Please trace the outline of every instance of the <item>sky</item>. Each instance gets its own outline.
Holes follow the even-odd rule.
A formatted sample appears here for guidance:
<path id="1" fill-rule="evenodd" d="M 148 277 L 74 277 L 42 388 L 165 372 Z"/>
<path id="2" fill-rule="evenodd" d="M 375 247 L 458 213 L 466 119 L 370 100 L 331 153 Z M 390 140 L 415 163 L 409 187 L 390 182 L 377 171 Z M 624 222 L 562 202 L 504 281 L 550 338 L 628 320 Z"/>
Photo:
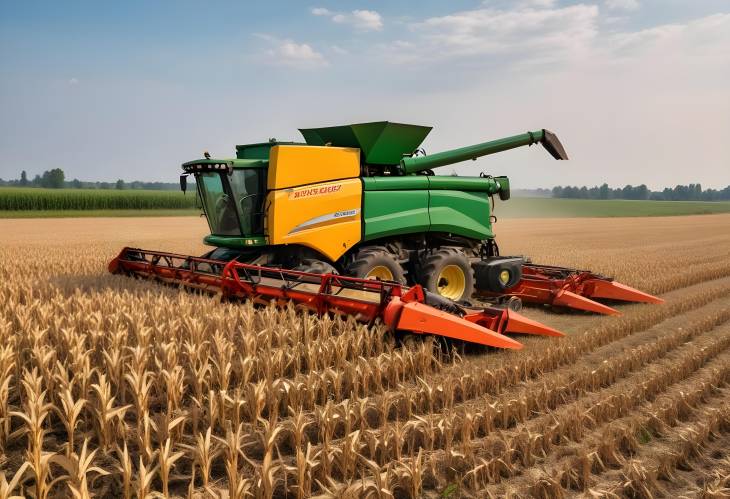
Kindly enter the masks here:
<path id="1" fill-rule="evenodd" d="M 215 157 L 233 157 L 236 144 L 269 140 L 302 140 L 296 128 L 385 120 L 434 126 L 423 146 L 430 153 L 547 127 L 559 136 L 572 160 L 557 162 L 539 147 L 523 148 L 441 169 L 443 173 L 509 175 L 514 188 L 551 187 L 555 185 L 645 184 L 654 189 L 692 182 L 715 188 L 730 185 L 730 2 L 726 0 L 606 0 L 595 2 L 545 0 L 314 1 L 243 2 L 239 1 L 14 1 L 0 0 L 0 178 L 18 178 L 22 169 L 32 175 L 60 166 L 68 177 L 94 181 L 135 180 L 176 182 L 182 162 L 200 157 L 206 149 Z"/>

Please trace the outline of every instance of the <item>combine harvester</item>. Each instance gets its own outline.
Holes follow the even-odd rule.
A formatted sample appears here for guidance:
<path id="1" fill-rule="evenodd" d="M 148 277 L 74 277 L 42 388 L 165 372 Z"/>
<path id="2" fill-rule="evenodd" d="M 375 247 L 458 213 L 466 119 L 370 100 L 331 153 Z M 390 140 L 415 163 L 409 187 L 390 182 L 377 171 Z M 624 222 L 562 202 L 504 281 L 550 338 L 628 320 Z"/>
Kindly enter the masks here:
<path id="1" fill-rule="evenodd" d="M 378 318 L 393 329 L 441 336 L 501 348 L 522 348 L 520 343 L 504 335 L 509 332 L 561 336 L 560 332 L 518 314 L 523 302 L 576 309 L 605 314 L 619 314 L 616 310 L 594 299 L 657 303 L 663 300 L 587 271 L 534 264 L 520 257 L 500 257 L 492 227 L 493 195 L 508 201 L 511 192 L 507 176 L 462 177 L 434 175 L 432 169 L 539 142 L 555 159 L 568 159 L 559 138 L 545 129 L 430 155 L 418 148 L 432 127 L 383 122 L 368 123 L 300 130 L 306 143 L 270 141 L 236 146 L 236 159 L 199 159 L 182 164 L 181 189 L 185 191 L 189 174 L 195 177 L 198 194 L 211 231 L 203 243 L 217 248 L 199 258 L 127 247 L 109 265 L 110 272 L 152 278 L 233 298 L 283 305 L 290 302 L 320 314 L 341 313 L 372 324 Z M 472 298 L 490 304 L 485 308 L 471 306 Z"/>

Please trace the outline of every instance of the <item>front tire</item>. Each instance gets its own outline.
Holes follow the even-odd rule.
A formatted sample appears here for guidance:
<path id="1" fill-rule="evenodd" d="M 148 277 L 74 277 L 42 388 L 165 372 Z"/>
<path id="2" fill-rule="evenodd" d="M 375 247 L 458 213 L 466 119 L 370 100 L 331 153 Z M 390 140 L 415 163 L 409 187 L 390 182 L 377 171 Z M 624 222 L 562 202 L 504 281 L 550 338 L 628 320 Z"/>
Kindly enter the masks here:
<path id="1" fill-rule="evenodd" d="M 474 292 L 475 278 L 471 263 L 464 251 L 458 248 L 439 248 L 425 255 L 421 261 L 418 274 L 418 281 L 427 290 L 438 295 L 456 302 L 468 301 Z"/>
<path id="2" fill-rule="evenodd" d="M 363 248 L 356 254 L 353 260 L 346 268 L 346 274 L 350 276 L 366 279 L 376 279 L 386 281 L 394 281 L 403 284 L 406 282 L 403 269 L 393 255 L 384 248 L 377 247 L 375 248 Z"/>

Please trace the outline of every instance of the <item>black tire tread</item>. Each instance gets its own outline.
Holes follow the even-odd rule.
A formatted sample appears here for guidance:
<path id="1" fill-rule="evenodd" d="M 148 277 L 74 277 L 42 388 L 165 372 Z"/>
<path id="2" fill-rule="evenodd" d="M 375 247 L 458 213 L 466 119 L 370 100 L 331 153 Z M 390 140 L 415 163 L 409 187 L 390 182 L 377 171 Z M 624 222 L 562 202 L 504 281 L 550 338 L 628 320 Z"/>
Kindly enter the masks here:
<path id="1" fill-rule="evenodd" d="M 367 274 L 363 270 L 371 266 L 374 259 L 383 258 L 390 260 L 391 271 L 393 272 L 394 280 L 402 284 L 406 283 L 403 267 L 398 262 L 392 253 L 382 246 L 369 246 L 359 249 L 350 264 L 348 264 L 345 270 L 345 274 L 351 276 L 360 277 Z"/>
<path id="2" fill-rule="evenodd" d="M 471 290 L 468 285 L 465 294 L 461 299 L 461 301 L 470 299 L 475 290 L 475 272 L 469 261 L 469 258 L 463 250 L 457 247 L 450 247 L 444 246 L 433 250 L 426 255 L 421 261 L 418 267 L 418 275 L 415 277 L 416 281 L 429 291 L 438 294 L 437 290 L 429 289 L 428 283 L 430 276 L 434 275 L 441 266 L 445 259 L 455 255 L 460 255 L 465 264 L 467 275 L 471 276 Z"/>

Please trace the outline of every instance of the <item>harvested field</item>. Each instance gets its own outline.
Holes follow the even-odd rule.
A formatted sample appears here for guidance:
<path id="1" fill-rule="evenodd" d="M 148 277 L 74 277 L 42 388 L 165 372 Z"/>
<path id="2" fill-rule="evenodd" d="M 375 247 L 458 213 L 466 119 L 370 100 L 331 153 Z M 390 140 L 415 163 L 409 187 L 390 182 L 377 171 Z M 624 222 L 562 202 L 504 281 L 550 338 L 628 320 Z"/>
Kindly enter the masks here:
<path id="1" fill-rule="evenodd" d="M 527 254 L 537 262 L 593 269 L 666 299 L 665 305 L 619 305 L 622 317 L 608 317 L 530 309 L 525 314 L 570 334 L 566 338 L 525 337 L 523 350 L 505 352 L 474 348 L 445 353 L 423 338 L 401 344 L 381 328 L 369 329 L 353 322 L 228 303 L 106 273 L 106 264 L 124 245 L 200 254 L 206 221 L 198 218 L 0 220 L 0 496 L 102 496 L 145 497 L 152 494 L 188 497 L 555 497 L 579 495 L 602 497 L 728 497 L 730 486 L 730 214 L 669 218 L 504 220 L 496 226 L 503 254 Z"/>

